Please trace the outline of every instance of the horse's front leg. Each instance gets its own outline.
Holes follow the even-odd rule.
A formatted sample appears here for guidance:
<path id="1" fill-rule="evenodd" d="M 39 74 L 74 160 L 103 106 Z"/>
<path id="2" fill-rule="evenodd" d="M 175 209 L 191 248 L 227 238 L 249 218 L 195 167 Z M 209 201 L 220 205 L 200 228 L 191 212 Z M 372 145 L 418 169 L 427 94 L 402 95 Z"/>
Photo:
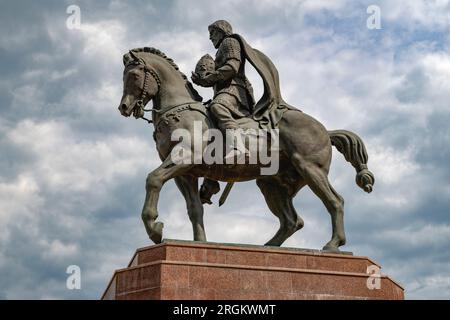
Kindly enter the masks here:
<path id="1" fill-rule="evenodd" d="M 161 243 L 162 239 L 162 230 L 164 226 L 162 222 L 156 222 L 158 215 L 157 207 L 160 191 L 165 182 L 177 176 L 181 175 L 191 168 L 194 165 L 188 164 L 176 164 L 172 161 L 170 155 L 160 166 L 149 174 L 146 181 L 146 197 L 142 212 L 142 218 L 149 238 L 155 243 Z"/>
<path id="2" fill-rule="evenodd" d="M 198 178 L 187 175 L 183 176 L 175 177 L 175 181 L 179 189 L 183 195 L 186 201 L 187 211 L 191 222 L 193 227 L 193 233 L 194 241 L 206 241 L 206 235 L 204 227 L 203 218 L 203 206 L 200 197 L 198 187 Z"/>

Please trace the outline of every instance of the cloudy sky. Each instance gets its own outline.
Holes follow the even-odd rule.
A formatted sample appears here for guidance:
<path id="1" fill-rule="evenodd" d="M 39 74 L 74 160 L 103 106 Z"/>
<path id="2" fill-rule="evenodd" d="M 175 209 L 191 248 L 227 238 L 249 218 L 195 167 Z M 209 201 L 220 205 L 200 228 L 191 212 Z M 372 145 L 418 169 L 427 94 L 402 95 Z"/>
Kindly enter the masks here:
<path id="1" fill-rule="evenodd" d="M 122 55 L 133 47 L 156 46 L 178 63 L 183 72 L 189 73 L 204 53 L 214 54 L 214 49 L 208 39 L 207 26 L 216 19 L 227 19 L 250 44 L 270 56 L 279 69 L 284 99 L 323 122 L 328 129 L 347 129 L 358 133 L 364 140 L 369 153 L 369 166 L 376 176 L 375 192 L 366 195 L 354 184 L 354 169 L 335 151 L 329 179 L 346 200 L 346 227 L 348 244 L 342 249 L 373 258 L 383 266 L 383 271 L 405 286 L 407 299 L 450 299 L 450 147 L 450 0 L 383 0 L 355 1 L 339 0 L 159 1 L 12 1 L 0 0 L 0 298 L 54 299 L 99 299 L 114 270 L 126 266 L 136 248 L 150 244 L 140 219 L 146 174 L 159 164 L 152 136 L 152 128 L 142 121 L 121 117 L 117 110 L 122 90 Z M 208 206 L 204 217 L 209 241 L 264 244 L 278 229 L 277 219 L 269 212 L 254 181 L 236 185 L 224 207 Z M 286 242 L 285 246 L 320 248 L 329 240 L 331 230 L 328 212 L 307 187 L 296 196 L 294 203 L 306 226 Z M 167 238 L 192 239 L 192 231 L 182 196 L 172 181 L 163 188 L 159 209 Z M 67 290 L 66 285 L 66 267 L 78 264 L 82 272 L 82 290 Z M 79 30 L 66 27 L 68 5 L 77 5 L 81 10 L 81 24 Z M 377 5 L 381 11 L 381 29 L 367 29 L 368 5 Z M 255 73 L 248 70 L 257 93 L 261 94 L 261 84 Z M 202 89 L 201 94 L 208 100 L 212 92 Z"/>

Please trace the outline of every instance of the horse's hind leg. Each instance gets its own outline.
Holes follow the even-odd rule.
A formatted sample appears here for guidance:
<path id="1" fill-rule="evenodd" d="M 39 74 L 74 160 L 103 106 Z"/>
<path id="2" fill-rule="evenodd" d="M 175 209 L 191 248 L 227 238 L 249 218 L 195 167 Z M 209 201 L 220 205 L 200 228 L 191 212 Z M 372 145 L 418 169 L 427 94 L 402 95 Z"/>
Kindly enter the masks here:
<path id="1" fill-rule="evenodd" d="M 332 226 L 332 238 L 323 248 L 323 250 L 332 251 L 339 251 L 338 247 L 344 245 L 346 241 L 345 236 L 343 216 L 344 216 L 344 200 L 334 189 L 329 182 L 326 171 L 321 167 L 313 163 L 306 161 L 299 155 L 294 154 L 292 157 L 293 164 L 297 169 L 299 173 L 306 181 L 311 190 L 321 199 L 331 216 Z"/>
<path id="2" fill-rule="evenodd" d="M 206 236 L 204 228 L 203 219 L 203 205 L 202 205 L 198 190 L 198 178 L 193 177 L 187 175 L 183 176 L 175 177 L 175 181 L 179 189 L 185 198 L 188 214 L 193 227 L 193 231 L 194 241 L 206 241 Z"/>
<path id="3" fill-rule="evenodd" d="M 287 187 L 283 185 L 275 178 L 271 178 L 261 178 L 256 180 L 257 184 L 264 196 L 267 204 L 272 213 L 279 218 L 280 223 L 280 227 L 279 229 L 272 239 L 267 242 L 266 245 L 275 246 L 279 246 L 296 231 L 302 228 L 304 224 L 302 219 L 297 214 L 292 202 L 293 195 L 296 193 L 290 192 Z"/>

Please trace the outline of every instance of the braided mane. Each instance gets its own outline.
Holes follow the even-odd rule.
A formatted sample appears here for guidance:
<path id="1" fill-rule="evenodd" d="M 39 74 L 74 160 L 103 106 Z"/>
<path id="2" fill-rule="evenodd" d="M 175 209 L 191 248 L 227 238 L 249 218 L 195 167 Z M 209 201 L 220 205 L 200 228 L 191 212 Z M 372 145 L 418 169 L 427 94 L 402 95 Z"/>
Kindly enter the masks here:
<path id="1" fill-rule="evenodd" d="M 145 52 L 153 54 L 158 56 L 166 60 L 182 77 L 185 80 L 188 87 L 191 91 L 196 101 L 202 101 L 203 99 L 199 94 L 187 77 L 183 72 L 181 72 L 177 64 L 170 58 L 164 53 L 158 49 L 151 47 L 145 47 L 141 48 L 137 48 L 133 49 L 128 53 L 124 54 L 123 58 L 123 62 L 126 67 L 130 62 L 135 61 L 135 59 L 132 54 L 133 53 Z"/>

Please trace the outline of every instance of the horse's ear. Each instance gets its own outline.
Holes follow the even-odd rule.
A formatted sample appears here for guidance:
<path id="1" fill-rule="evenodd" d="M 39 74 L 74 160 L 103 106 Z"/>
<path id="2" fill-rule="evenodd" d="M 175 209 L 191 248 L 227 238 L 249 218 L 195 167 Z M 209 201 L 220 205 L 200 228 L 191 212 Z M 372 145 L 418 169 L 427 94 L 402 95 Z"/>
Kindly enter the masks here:
<path id="1" fill-rule="evenodd" d="M 129 63 L 134 61 L 139 62 L 141 59 L 138 57 L 136 55 L 131 49 L 129 52 L 123 55 L 123 62 L 124 66 L 127 66 Z"/>
<path id="2" fill-rule="evenodd" d="M 146 64 L 144 60 L 140 57 L 136 55 L 136 51 L 132 50 L 130 50 L 128 54 L 131 57 L 130 62 L 133 61 L 138 64 L 141 64 L 145 66 Z"/>
<path id="3" fill-rule="evenodd" d="M 129 55 L 135 60 L 139 60 L 139 59 L 131 49 L 129 52 Z"/>
<path id="4" fill-rule="evenodd" d="M 133 59 L 130 54 L 131 53 L 127 53 L 123 55 L 123 62 L 124 66 L 127 66 L 132 60 L 133 62 Z"/>

